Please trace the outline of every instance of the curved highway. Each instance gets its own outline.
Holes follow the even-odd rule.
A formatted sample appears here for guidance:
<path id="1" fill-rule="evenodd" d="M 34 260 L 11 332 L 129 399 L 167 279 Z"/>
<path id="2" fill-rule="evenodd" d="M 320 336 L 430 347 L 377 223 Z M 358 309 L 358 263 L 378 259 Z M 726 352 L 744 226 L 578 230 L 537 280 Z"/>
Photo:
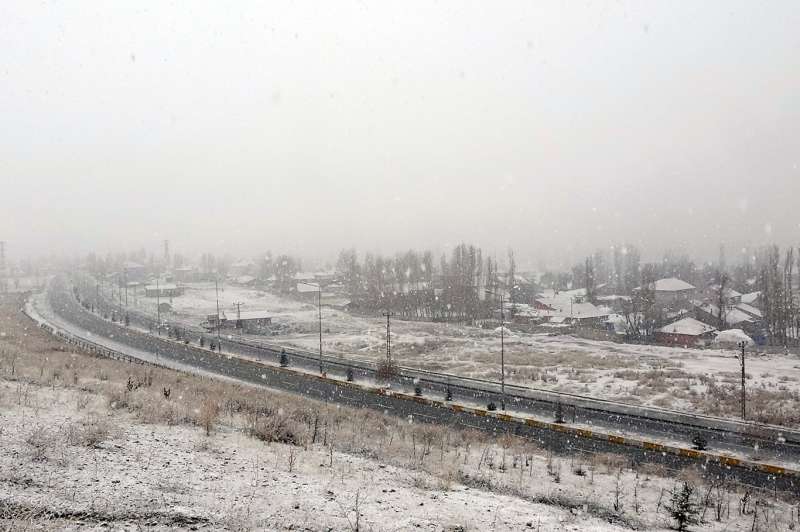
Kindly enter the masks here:
<path id="1" fill-rule="evenodd" d="M 501 402 L 499 386 L 495 383 L 403 368 L 388 386 L 391 393 L 375 387 L 375 368 L 328 357 L 322 363 L 328 378 L 319 376 L 319 355 L 286 349 L 290 370 L 280 367 L 281 348 L 238 338 L 223 341 L 224 356 L 196 346 L 203 330 L 187 330 L 182 342 L 156 337 L 145 331 L 155 324 L 149 315 L 131 312 L 131 327 L 125 327 L 104 319 L 84 308 L 89 307 L 102 314 L 117 309 L 93 291 L 82 293 L 63 276 L 56 276 L 47 287 L 47 301 L 57 324 L 74 333 L 73 341 L 113 342 L 115 347 L 135 350 L 132 356 L 147 359 L 146 353 L 161 360 L 237 379 L 285 389 L 328 400 L 359 406 L 375 407 L 397 414 L 414 415 L 439 421 L 454 416 L 463 424 L 486 430 L 501 430 L 533 435 L 542 443 L 592 452 L 617 451 L 624 447 L 639 460 L 658 461 L 676 467 L 704 461 L 703 466 L 710 473 L 751 483 L 791 490 L 800 485 L 792 467 L 800 456 L 800 433 L 783 428 L 632 406 L 606 401 L 515 386 L 506 386 L 507 411 L 500 413 L 486 412 L 486 405 Z M 707 451 L 691 449 L 698 440 L 707 441 Z"/>

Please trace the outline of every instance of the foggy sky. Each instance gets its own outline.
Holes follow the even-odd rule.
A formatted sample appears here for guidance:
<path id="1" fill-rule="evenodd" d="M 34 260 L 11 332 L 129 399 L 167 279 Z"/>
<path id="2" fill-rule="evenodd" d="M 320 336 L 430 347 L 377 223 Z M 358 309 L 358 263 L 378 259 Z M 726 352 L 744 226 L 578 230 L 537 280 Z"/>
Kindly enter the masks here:
<path id="1" fill-rule="evenodd" d="M 696 256 L 716 256 L 720 240 L 729 243 L 729 258 L 744 244 L 800 243 L 800 6 L 796 1 L 638 2 L 128 2 L 22 2 L 0 3 L 0 237 L 16 255 L 158 248 L 165 237 L 178 252 L 253 255 L 269 249 L 325 258 L 344 246 L 390 253 L 403 248 L 443 247 L 467 240 L 501 256 L 512 245 L 521 261 L 569 259 L 616 242 L 630 241 L 653 253 L 680 246 Z"/>

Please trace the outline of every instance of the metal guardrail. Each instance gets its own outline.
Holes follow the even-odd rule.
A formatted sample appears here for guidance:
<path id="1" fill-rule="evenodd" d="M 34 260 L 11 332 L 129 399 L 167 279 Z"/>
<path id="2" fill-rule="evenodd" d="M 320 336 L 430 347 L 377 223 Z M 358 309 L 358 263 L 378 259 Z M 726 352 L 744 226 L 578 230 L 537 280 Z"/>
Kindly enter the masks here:
<path id="1" fill-rule="evenodd" d="M 64 343 L 74 346 L 87 353 L 119 361 L 127 362 L 131 364 L 148 365 L 156 367 L 168 367 L 168 366 L 140 359 L 83 338 L 81 338 L 63 330 L 58 329 L 47 323 L 39 320 L 25 310 L 23 312 L 31 319 L 38 324 L 40 328 L 61 339 Z"/>

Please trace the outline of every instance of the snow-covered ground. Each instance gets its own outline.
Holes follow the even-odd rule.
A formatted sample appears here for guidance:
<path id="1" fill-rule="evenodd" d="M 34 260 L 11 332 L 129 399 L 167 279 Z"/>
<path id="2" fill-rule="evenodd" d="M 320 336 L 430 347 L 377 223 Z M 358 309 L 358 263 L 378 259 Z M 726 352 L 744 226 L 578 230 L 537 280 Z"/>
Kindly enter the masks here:
<path id="1" fill-rule="evenodd" d="M 733 403 L 740 380 L 740 366 L 736 351 L 725 349 L 698 349 L 626 344 L 582 339 L 571 336 L 514 332 L 505 338 L 505 362 L 508 382 L 548 389 L 572 392 L 640 404 L 723 415 L 737 415 L 738 405 Z M 392 354 L 402 365 L 494 380 L 500 378 L 500 340 L 498 331 L 461 325 L 393 320 L 392 325 Z M 754 395 L 753 412 L 761 421 L 794 425 L 799 423 L 800 358 L 795 355 L 750 353 L 747 361 L 748 387 Z M 315 350 L 319 347 L 317 306 L 280 297 L 270 293 L 234 286 L 225 286 L 220 293 L 220 308 L 232 313 L 234 302 L 244 302 L 246 310 L 267 310 L 273 314 L 274 329 L 270 341 Z M 326 353 L 341 355 L 354 360 L 378 360 L 385 355 L 386 332 L 384 319 L 359 317 L 331 308 L 323 308 L 323 347 Z M 185 294 L 172 300 L 176 318 L 195 325 L 216 311 L 216 296 L 213 284 L 189 284 Z M 139 297 L 139 305 L 152 310 L 155 301 Z"/>
<path id="2" fill-rule="evenodd" d="M 672 522 L 665 509 L 678 476 L 695 485 L 694 501 L 703 503 L 705 522 L 694 530 L 751 530 L 754 520 L 760 530 L 786 530 L 797 522 L 794 500 L 777 499 L 773 493 L 747 494 L 731 485 L 709 487 L 696 471 L 673 472 L 643 463 L 632 470 L 624 458 L 613 455 L 552 455 L 529 441 L 507 435 L 494 436 L 461 428 L 426 425 L 366 410 L 326 405 L 294 395 L 245 387 L 233 383 L 70 353 L 63 346 L 18 313 L 19 303 L 0 304 L 0 475 L 0 529 L 119 529 L 354 530 L 357 514 L 360 530 L 598 530 L 666 530 Z M 736 510 L 745 497 L 745 514 Z M 204 433 L 207 418 L 210 435 Z"/>
<path id="3" fill-rule="evenodd" d="M 3 404 L 0 465 L 0 507 L 17 508 L 20 514 L 40 510 L 75 514 L 86 528 L 131 527 L 147 523 L 165 529 L 180 526 L 208 529 L 354 530 L 357 510 L 362 530 L 458 530 L 525 530 L 529 522 L 543 530 L 625 530 L 595 518 L 575 515 L 568 510 L 458 485 L 443 490 L 426 488 L 440 484 L 433 477 L 336 451 L 331 462 L 325 449 L 300 449 L 284 444 L 267 445 L 225 426 L 206 438 L 201 429 L 183 426 L 143 425 L 125 414 L 109 415 L 101 399 L 90 396 L 88 405 L 78 412 L 81 392 L 31 387 L 23 405 Z M 96 429 L 100 442 L 91 443 L 81 434 Z M 69 520 L 53 518 L 52 528 L 69 528 Z M 8 397 L 13 386 L 3 382 L 3 394 Z"/>
<path id="4" fill-rule="evenodd" d="M 293 408 L 298 421 L 323 405 L 278 393 L 258 392 L 162 370 L 151 373 L 152 385 L 125 392 L 126 378 L 140 384 L 147 369 L 52 350 L 59 346 L 42 347 L 37 357 L 17 350 L 13 376 L 6 344 L 0 340 L 0 527 L 55 530 L 147 529 L 320 530 L 355 530 L 357 514 L 360 530 L 507 530 L 578 531 L 667 530 L 671 523 L 665 508 L 675 482 L 663 468 L 643 466 L 631 471 L 619 456 L 553 456 L 515 437 L 492 437 L 455 429 L 444 430 L 375 414 L 366 417 L 350 409 L 325 409 L 316 443 L 297 431 L 298 443 L 265 443 L 244 431 L 249 419 L 226 407 L 205 435 L 202 412 L 209 396 L 224 406 L 258 399 L 279 409 L 272 416 Z M 765 494 L 748 495 L 751 514 L 738 515 L 736 508 L 744 493 L 727 487 L 707 489 L 695 472 L 681 475 L 695 485 L 695 502 L 708 498 L 704 524 L 694 530 L 751 530 L 753 501 L 758 500 L 760 530 L 785 530 L 796 521 L 792 505 Z M 161 389 L 168 386 L 172 397 L 164 398 Z M 26 333 L 21 346 L 32 342 Z"/>

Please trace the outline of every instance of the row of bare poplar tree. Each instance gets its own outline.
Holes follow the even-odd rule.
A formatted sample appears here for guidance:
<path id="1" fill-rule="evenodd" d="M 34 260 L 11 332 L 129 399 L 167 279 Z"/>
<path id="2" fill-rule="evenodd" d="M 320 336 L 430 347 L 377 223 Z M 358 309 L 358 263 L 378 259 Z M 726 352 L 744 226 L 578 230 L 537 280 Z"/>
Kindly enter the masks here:
<path id="1" fill-rule="evenodd" d="M 497 260 L 491 257 L 485 257 L 481 249 L 473 245 L 461 244 L 452 249 L 449 257 L 443 253 L 436 263 L 432 252 L 411 250 L 391 256 L 366 253 L 361 261 L 353 248 L 340 251 L 336 266 L 337 276 L 343 283 L 346 292 L 358 310 L 364 312 L 390 312 L 403 319 L 442 321 L 472 322 L 489 317 L 493 308 L 497 308 L 500 291 L 507 278 L 513 279 L 515 274 L 515 264 L 513 252 L 509 251 L 508 270 L 500 274 Z"/>

